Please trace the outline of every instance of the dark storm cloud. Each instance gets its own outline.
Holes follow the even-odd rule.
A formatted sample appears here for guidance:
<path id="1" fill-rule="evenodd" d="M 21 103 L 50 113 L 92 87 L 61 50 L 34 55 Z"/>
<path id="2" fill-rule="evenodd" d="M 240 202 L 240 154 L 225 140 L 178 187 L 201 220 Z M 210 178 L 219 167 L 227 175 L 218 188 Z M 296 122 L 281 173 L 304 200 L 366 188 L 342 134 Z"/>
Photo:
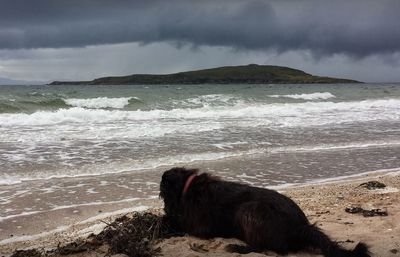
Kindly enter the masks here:
<path id="1" fill-rule="evenodd" d="M 81 47 L 93 45 L 135 42 L 145 44 L 159 42 L 170 42 L 176 44 L 191 44 L 195 46 L 226 46 L 244 50 L 274 50 L 278 51 L 301 50 L 310 50 L 317 55 L 324 55 L 338 53 L 360 57 L 377 54 L 387 54 L 400 51 L 400 0 L 342 0 L 336 1 L 314 0 L 279 0 L 273 1 L 251 0 L 242 1 L 236 0 L 201 1 L 181 0 L 159 1 L 155 0 L 139 1 L 115 0 L 0 0 L 0 49 L 40 48 Z"/>

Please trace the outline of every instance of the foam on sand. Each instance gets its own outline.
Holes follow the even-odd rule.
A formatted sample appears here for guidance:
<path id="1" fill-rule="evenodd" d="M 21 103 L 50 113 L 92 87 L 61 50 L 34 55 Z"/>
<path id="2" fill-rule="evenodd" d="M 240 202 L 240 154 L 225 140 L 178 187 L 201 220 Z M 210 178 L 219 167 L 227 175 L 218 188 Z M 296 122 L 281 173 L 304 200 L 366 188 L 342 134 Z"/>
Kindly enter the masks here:
<path id="1" fill-rule="evenodd" d="M 139 161 L 131 160 L 119 163 L 117 162 L 111 163 L 107 165 L 105 164 L 100 166 L 84 165 L 78 168 L 70 168 L 57 171 L 53 171 L 50 173 L 44 172 L 24 174 L 13 174 L 12 177 L 8 176 L 4 177 L 0 175 L 0 184 L 15 184 L 31 180 L 62 178 L 82 177 L 128 172 L 140 172 L 165 166 L 168 167 L 176 165 L 193 163 L 199 161 L 212 161 L 229 158 L 251 155 L 264 152 L 264 149 L 254 149 L 246 151 L 214 152 L 208 152 L 193 154 L 181 154 L 172 156 L 150 159 L 144 161 L 138 160 Z"/>
<path id="2" fill-rule="evenodd" d="M 0 241 L 0 245 L 4 245 L 12 243 L 27 241 L 31 241 L 35 240 L 56 234 L 65 232 L 72 228 L 73 225 L 64 225 L 58 227 L 55 229 L 37 234 L 32 235 L 16 236 L 2 240 Z M 102 213 L 79 222 L 74 226 L 92 223 L 100 220 L 114 216 L 131 212 L 139 211 L 144 211 L 150 208 L 149 206 L 139 206 L 131 208 L 126 208 L 110 212 Z M 87 227 L 83 232 L 86 234 L 90 231 Z M 88 228 L 94 229 L 99 227 L 98 226 L 93 226 Z M 82 235 L 81 230 L 76 233 L 78 235 Z"/>
<path id="3" fill-rule="evenodd" d="M 387 147 L 400 146 L 400 141 L 374 141 L 358 142 L 343 144 L 345 143 L 339 144 L 335 144 L 313 145 L 295 146 L 279 147 L 273 148 L 268 151 L 272 153 L 291 152 L 314 152 L 329 151 L 348 150 L 353 149 L 372 148 Z"/>
<path id="4" fill-rule="evenodd" d="M 377 177 L 384 175 L 387 176 L 400 176 L 400 167 L 396 168 L 388 169 L 384 169 L 369 171 L 351 175 L 338 176 L 330 178 L 316 179 L 309 181 L 305 183 L 284 183 L 280 185 L 272 186 L 268 186 L 268 188 L 276 190 L 283 190 L 294 187 L 303 187 L 305 186 L 316 185 L 333 184 L 341 182 L 357 181 L 363 179 L 367 176 L 371 179 Z M 385 193 L 385 189 L 388 192 L 396 192 L 400 191 L 396 188 L 389 187 L 389 188 L 376 191 L 374 192 L 379 193 Z"/>

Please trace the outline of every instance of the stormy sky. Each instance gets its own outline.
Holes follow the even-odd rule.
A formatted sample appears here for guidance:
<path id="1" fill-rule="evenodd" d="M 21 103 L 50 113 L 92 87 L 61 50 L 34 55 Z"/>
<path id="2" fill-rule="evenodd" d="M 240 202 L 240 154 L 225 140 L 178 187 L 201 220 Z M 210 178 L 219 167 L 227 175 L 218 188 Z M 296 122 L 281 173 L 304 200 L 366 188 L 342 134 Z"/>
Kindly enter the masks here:
<path id="1" fill-rule="evenodd" d="M 389 82 L 400 81 L 400 1 L 396 0 L 247 0 L 145 0 L 139 1 L 115 0 L 0 0 L 0 77 L 31 80 L 83 80 L 110 75 L 125 75 L 135 73 L 167 73 L 193 69 L 253 63 L 281 65 L 301 69 L 313 74 L 357 79 L 368 82 Z"/>

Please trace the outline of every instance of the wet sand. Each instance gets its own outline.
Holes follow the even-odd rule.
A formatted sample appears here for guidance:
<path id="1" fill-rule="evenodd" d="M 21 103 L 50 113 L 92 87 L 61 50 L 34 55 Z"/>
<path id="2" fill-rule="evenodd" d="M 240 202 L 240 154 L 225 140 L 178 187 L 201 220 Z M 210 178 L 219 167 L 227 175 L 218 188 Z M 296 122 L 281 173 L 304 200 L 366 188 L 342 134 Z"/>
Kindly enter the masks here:
<path id="1" fill-rule="evenodd" d="M 292 187 L 280 189 L 281 192 L 293 198 L 302 208 L 312 223 L 316 223 L 320 228 L 346 248 L 352 248 L 360 241 L 367 243 L 370 247 L 373 256 L 386 257 L 394 257 L 400 255 L 400 191 L 400 170 L 391 170 L 386 172 L 372 173 L 336 181 L 322 182 L 309 185 Z M 119 210 L 115 211 L 115 203 L 91 206 L 77 206 L 75 212 L 77 218 L 65 222 L 64 217 L 70 217 L 71 209 L 59 209 L 49 217 L 43 213 L 39 213 L 35 216 L 19 217 L 16 221 L 2 222 L 1 233 L 3 239 L 0 242 L 0 254 L 9 255 L 13 250 L 35 247 L 51 248 L 63 243 L 75 240 L 80 237 L 84 237 L 93 232 L 99 232 L 105 226 L 104 222 L 108 222 L 122 214 L 135 210 L 139 211 L 148 208 L 159 208 L 163 205 L 158 198 L 144 200 L 118 203 Z M 241 256 L 237 254 L 230 254 L 224 251 L 224 245 L 231 243 L 235 239 L 222 239 L 202 240 L 187 236 L 168 239 L 159 243 L 163 256 Z M 388 212 L 388 216 L 364 217 L 360 214 L 345 213 L 344 208 L 352 206 L 367 209 L 374 209 L 379 208 Z M 358 187 L 359 184 L 371 180 L 377 180 L 387 185 L 386 189 L 369 190 L 363 187 Z M 32 233 L 10 237 L 16 226 L 31 227 Z M 101 249 L 94 252 L 70 256 L 105 256 Z M 295 257 L 320 256 L 314 253 L 297 253 L 288 256 Z M 57 228 L 47 230 L 38 220 L 45 221 Z M 253 253 L 244 256 L 266 256 L 259 254 Z M 265 253 L 269 256 L 278 256 L 273 253 Z M 61 225 L 66 223 L 71 225 Z"/>
<path id="2" fill-rule="evenodd" d="M 162 172 L 174 166 L 161 166 L 153 169 L 141 170 L 128 170 L 124 172 L 99 175 L 28 180 L 13 184 L 0 185 L 0 245 L 10 242 L 24 241 L 28 238 L 43 236 L 56 232 L 68 231 L 73 224 L 78 224 L 82 227 L 96 216 L 104 217 L 115 213 L 121 213 L 122 208 L 128 211 L 133 208 L 162 207 L 158 199 L 160 179 Z M 272 153 L 266 152 L 207 161 L 183 162 L 190 167 L 196 167 L 203 171 L 219 176 L 227 180 L 241 182 L 254 186 L 272 188 L 280 188 L 295 184 L 308 184 L 328 178 L 341 176 L 348 177 L 361 172 L 395 168 L 400 166 L 399 159 L 400 147 L 373 147 L 365 149 L 346 149 L 323 151 L 311 151 L 305 148 L 301 151 L 285 153 L 279 152 Z M 378 161 L 372 156 L 386 156 Z"/>

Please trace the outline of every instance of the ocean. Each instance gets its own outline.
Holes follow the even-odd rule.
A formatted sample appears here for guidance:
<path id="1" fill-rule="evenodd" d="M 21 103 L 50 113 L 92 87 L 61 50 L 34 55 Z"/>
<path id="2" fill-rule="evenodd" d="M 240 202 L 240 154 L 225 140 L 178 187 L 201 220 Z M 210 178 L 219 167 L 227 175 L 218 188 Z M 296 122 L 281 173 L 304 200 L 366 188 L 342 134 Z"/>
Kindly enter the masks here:
<path id="1" fill-rule="evenodd" d="M 200 85 L 106 86 L 0 86 L 0 224 L 21 217 L 28 218 L 35 215 L 85 206 L 126 203 L 133 207 L 143 199 L 157 199 L 160 178 L 163 171 L 174 166 L 197 168 L 224 178 L 257 186 L 275 188 L 355 175 L 373 171 L 400 168 L 400 84 L 319 84 L 301 85 L 285 84 L 281 85 Z"/>

